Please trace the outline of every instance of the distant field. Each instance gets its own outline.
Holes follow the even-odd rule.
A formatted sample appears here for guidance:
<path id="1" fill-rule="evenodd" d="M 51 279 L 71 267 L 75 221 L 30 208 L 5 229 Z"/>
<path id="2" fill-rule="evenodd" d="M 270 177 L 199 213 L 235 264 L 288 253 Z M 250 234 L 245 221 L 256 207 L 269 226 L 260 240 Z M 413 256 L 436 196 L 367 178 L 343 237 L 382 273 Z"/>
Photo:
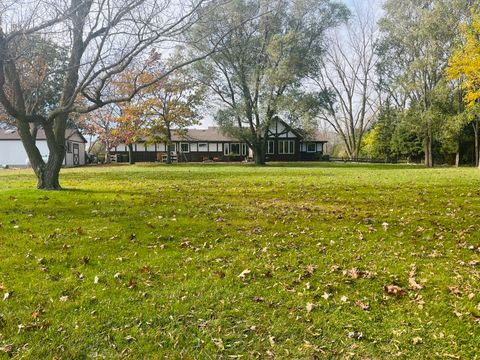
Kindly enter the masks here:
<path id="1" fill-rule="evenodd" d="M 259 168 L 248 165 L 226 165 L 120 166 L 62 170 L 63 192 L 43 192 L 35 190 L 35 179 L 28 170 L 0 170 L 0 356 L 34 359 L 118 358 L 169 358 L 180 359 L 241 358 L 271 358 L 380 359 L 399 358 L 480 359 L 480 171 L 472 168 L 425 168 L 390 165 L 277 164 Z"/>

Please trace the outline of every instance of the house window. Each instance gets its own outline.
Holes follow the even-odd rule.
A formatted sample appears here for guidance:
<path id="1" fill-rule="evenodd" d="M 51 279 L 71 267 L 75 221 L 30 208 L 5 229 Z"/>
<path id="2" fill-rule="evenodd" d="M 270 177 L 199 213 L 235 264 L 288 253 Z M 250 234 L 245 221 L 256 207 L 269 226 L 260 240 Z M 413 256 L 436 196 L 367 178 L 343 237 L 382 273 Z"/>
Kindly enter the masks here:
<path id="1" fill-rule="evenodd" d="M 246 143 L 242 143 L 241 148 L 242 146 L 242 155 L 245 156 L 247 155 L 247 145 Z"/>
<path id="2" fill-rule="evenodd" d="M 217 144 L 215 143 L 209 143 L 208 146 L 208 151 L 211 152 L 217 152 Z"/>
<path id="3" fill-rule="evenodd" d="M 294 154 L 295 152 L 295 142 L 292 140 L 283 140 L 278 142 L 279 146 L 279 154 Z"/>
<path id="4" fill-rule="evenodd" d="M 274 142 L 273 140 L 269 140 L 267 143 L 267 154 L 274 154 Z"/>
<path id="5" fill-rule="evenodd" d="M 67 153 L 72 153 L 72 142 L 68 141 L 67 142 Z"/>
<path id="6" fill-rule="evenodd" d="M 199 143 L 198 146 L 198 151 L 201 152 L 208 152 L 208 144 L 206 143 Z"/>
<path id="7" fill-rule="evenodd" d="M 181 152 L 184 153 L 189 153 L 190 151 L 190 144 L 188 143 L 181 143 L 180 146 Z"/>
<path id="8" fill-rule="evenodd" d="M 316 144 L 314 143 L 307 143 L 306 146 L 307 152 L 310 153 L 316 152 Z"/>
<path id="9" fill-rule="evenodd" d="M 234 156 L 237 155 L 241 155 L 241 148 L 240 143 L 234 143 L 230 144 L 230 155 Z"/>

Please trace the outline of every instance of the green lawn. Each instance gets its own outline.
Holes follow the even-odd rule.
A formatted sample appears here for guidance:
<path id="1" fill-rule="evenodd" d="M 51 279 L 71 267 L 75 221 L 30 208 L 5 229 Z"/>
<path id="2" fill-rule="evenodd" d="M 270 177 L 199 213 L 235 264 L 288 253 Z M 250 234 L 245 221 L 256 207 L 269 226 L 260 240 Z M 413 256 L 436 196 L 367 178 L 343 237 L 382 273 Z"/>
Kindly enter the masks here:
<path id="1" fill-rule="evenodd" d="M 480 359 L 480 170 L 468 168 L 454 169 L 398 166 L 312 165 L 293 164 L 261 167 L 217 165 L 127 166 L 72 169 L 62 171 L 62 184 L 67 190 L 60 192 L 35 191 L 35 179 L 28 170 L 0 170 L 0 297 L 0 343 L 0 357 L 77 359 L 82 358 L 157 358 L 192 359 L 231 358 L 303 358 L 378 359 L 399 358 Z"/>

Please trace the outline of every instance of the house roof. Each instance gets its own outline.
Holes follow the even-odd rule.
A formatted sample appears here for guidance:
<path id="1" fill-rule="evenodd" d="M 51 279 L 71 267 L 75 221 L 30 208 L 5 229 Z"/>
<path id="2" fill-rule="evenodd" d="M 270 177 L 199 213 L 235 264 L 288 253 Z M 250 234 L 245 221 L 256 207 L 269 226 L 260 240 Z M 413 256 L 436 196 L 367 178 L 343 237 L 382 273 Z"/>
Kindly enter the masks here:
<path id="1" fill-rule="evenodd" d="M 17 130 L 15 129 L 0 129 L 0 140 L 20 140 L 20 135 L 19 135 Z M 87 143 L 87 141 L 78 129 L 67 129 L 66 132 L 66 139 L 68 139 L 77 133 L 84 143 Z M 46 136 L 44 131 L 43 129 L 39 129 L 37 135 L 37 140 L 46 140 Z"/>
<path id="2" fill-rule="evenodd" d="M 172 131 L 172 141 L 180 141 L 193 142 L 213 142 L 217 141 L 221 142 L 226 141 L 237 141 L 239 140 L 222 132 L 219 127 L 209 127 L 206 129 L 188 129 L 180 133 L 176 131 Z M 320 132 L 316 132 L 316 133 L 304 139 L 305 141 L 328 142 L 327 138 L 324 134 Z M 301 133 L 297 133 L 299 137 L 302 137 Z"/>
<path id="3" fill-rule="evenodd" d="M 326 134 L 322 132 L 318 131 L 313 134 L 305 137 L 304 141 L 324 142 L 328 142 L 328 140 Z"/>
<path id="4" fill-rule="evenodd" d="M 189 141 L 193 142 L 210 141 L 236 141 L 239 139 L 236 139 L 223 133 L 218 127 L 209 127 L 206 129 L 188 129 L 184 132 L 178 133 L 180 132 L 174 131 L 172 133 L 172 141 Z"/>

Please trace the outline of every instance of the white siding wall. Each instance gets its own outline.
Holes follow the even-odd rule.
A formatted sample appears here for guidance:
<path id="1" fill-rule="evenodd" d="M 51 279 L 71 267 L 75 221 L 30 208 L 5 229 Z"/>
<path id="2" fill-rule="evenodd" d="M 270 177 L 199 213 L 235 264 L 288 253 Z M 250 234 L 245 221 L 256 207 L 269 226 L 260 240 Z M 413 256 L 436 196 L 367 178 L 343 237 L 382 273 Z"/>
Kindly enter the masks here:
<path id="1" fill-rule="evenodd" d="M 0 165 L 19 166 L 26 166 L 28 157 L 21 141 L 19 140 L 5 140 L 0 142 Z M 37 141 L 37 146 L 39 149 L 42 156 L 48 156 L 49 153 L 48 148 L 46 141 Z"/>
<path id="2" fill-rule="evenodd" d="M 67 167 L 71 167 L 75 166 L 84 165 L 86 164 L 85 153 L 85 143 L 76 141 L 66 140 L 71 142 L 72 143 L 71 148 L 71 152 L 66 152 L 65 156 L 64 165 Z M 74 164 L 74 153 L 73 144 L 78 144 L 78 165 Z"/>
<path id="3" fill-rule="evenodd" d="M 0 165 L 19 166 L 26 166 L 28 161 L 28 157 L 24 148 L 20 140 L 5 140 L 0 142 Z M 44 158 L 48 157 L 49 152 L 47 144 L 45 140 L 38 140 L 36 144 L 41 154 Z M 85 144 L 83 142 L 79 143 L 79 165 L 85 165 Z M 66 153 L 65 162 L 66 166 L 73 166 L 73 141 L 72 144 L 72 153 Z"/>

